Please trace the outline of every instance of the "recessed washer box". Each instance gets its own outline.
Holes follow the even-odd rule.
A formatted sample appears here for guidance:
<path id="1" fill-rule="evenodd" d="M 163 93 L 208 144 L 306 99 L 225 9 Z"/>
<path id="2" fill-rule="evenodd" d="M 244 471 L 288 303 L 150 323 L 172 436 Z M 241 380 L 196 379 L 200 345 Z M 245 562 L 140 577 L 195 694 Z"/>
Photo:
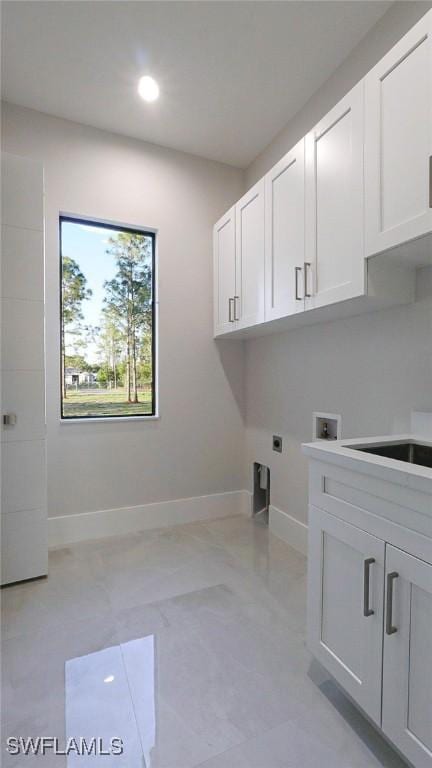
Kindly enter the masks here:
<path id="1" fill-rule="evenodd" d="M 342 427 L 342 420 L 341 415 L 321 412 L 313 412 L 312 435 L 312 440 L 339 440 L 342 436 L 341 425 Z"/>

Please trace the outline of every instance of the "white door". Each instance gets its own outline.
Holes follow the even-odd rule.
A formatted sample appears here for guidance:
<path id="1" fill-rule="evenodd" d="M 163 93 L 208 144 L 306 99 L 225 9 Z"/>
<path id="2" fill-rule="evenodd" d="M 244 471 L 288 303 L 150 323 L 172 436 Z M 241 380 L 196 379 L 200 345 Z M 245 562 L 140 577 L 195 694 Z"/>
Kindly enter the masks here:
<path id="1" fill-rule="evenodd" d="M 1 438 L 1 583 L 5 584 L 40 576 L 47 573 L 47 535 L 44 336 L 43 170 L 40 164 L 29 159 L 2 153 L 1 310 L 1 410 L 2 415 Z"/>
<path id="2" fill-rule="evenodd" d="M 318 124 L 306 137 L 306 261 L 310 266 L 307 270 L 305 292 L 307 308 L 317 307 L 348 299 L 364 293 L 365 284 L 364 233 L 363 202 L 364 192 L 364 128 L 364 84 L 360 81 Z"/>
<path id="3" fill-rule="evenodd" d="M 377 724 L 381 721 L 383 587 L 385 545 L 383 541 L 317 508 L 310 507 L 309 516 L 308 645 L 313 654 Z"/>
<path id="4" fill-rule="evenodd" d="M 384 643 L 383 704 L 383 731 L 417 768 L 431 768 L 432 764 L 432 565 L 388 545 L 386 552 L 386 615 Z"/>
<path id="5" fill-rule="evenodd" d="M 264 220 L 264 179 L 262 179 L 247 192 L 236 205 L 236 289 L 234 305 L 235 322 L 238 328 L 245 328 L 264 321 Z"/>
<path id="6" fill-rule="evenodd" d="M 304 309 L 304 290 L 303 285 L 305 225 L 304 218 L 304 138 L 279 161 L 265 177 L 265 319 L 270 320 L 293 314 Z"/>
<path id="7" fill-rule="evenodd" d="M 234 325 L 235 266 L 235 207 L 233 207 L 214 225 L 214 331 L 215 335 L 223 334 L 233 329 Z"/>
<path id="8" fill-rule="evenodd" d="M 370 255 L 416 238 L 432 230 L 431 169 L 432 141 L 432 12 L 428 12 L 417 24 L 375 67 L 365 78 L 366 130 L 366 254 Z"/>

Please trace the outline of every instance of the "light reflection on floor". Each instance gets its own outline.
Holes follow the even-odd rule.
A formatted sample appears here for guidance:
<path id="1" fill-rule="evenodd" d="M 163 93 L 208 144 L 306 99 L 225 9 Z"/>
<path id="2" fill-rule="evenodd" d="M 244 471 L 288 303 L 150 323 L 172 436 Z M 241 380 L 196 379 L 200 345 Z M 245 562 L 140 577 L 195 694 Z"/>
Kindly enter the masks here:
<path id="1" fill-rule="evenodd" d="M 151 753 L 156 741 L 155 662 L 155 639 L 153 634 L 93 653 L 65 661 L 65 692 L 66 742 L 73 738 L 78 742 L 84 738 L 89 746 L 94 738 L 103 740 L 104 750 L 109 750 L 112 738 L 123 740 L 123 754 L 99 755 L 79 755 L 74 752 L 68 755 L 68 768 L 103 765 L 133 768 L 148 768 L 151 764 Z"/>

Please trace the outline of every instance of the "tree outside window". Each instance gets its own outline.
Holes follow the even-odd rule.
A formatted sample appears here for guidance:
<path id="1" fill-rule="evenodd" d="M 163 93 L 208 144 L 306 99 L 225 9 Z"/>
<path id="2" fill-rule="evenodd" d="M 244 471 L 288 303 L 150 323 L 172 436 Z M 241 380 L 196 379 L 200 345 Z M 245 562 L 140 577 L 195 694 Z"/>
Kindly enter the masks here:
<path id="1" fill-rule="evenodd" d="M 155 415 L 154 359 L 155 344 L 154 287 L 155 236 L 151 233 L 65 217 L 60 217 L 61 251 L 61 412 L 62 418 L 102 418 Z"/>

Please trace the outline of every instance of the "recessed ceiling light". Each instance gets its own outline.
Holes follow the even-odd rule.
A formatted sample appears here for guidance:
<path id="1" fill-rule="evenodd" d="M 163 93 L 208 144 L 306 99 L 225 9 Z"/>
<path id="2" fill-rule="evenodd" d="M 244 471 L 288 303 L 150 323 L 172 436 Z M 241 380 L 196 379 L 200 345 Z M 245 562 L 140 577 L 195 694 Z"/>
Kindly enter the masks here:
<path id="1" fill-rule="evenodd" d="M 144 100 L 148 102 L 152 102 L 158 99 L 159 95 L 159 87 L 156 81 L 150 76 L 144 76 L 140 78 L 138 85 L 138 91 L 140 95 Z"/>
<path id="2" fill-rule="evenodd" d="M 104 683 L 109 683 L 113 682 L 115 678 L 114 677 L 113 675 L 109 675 L 104 679 Z"/>

